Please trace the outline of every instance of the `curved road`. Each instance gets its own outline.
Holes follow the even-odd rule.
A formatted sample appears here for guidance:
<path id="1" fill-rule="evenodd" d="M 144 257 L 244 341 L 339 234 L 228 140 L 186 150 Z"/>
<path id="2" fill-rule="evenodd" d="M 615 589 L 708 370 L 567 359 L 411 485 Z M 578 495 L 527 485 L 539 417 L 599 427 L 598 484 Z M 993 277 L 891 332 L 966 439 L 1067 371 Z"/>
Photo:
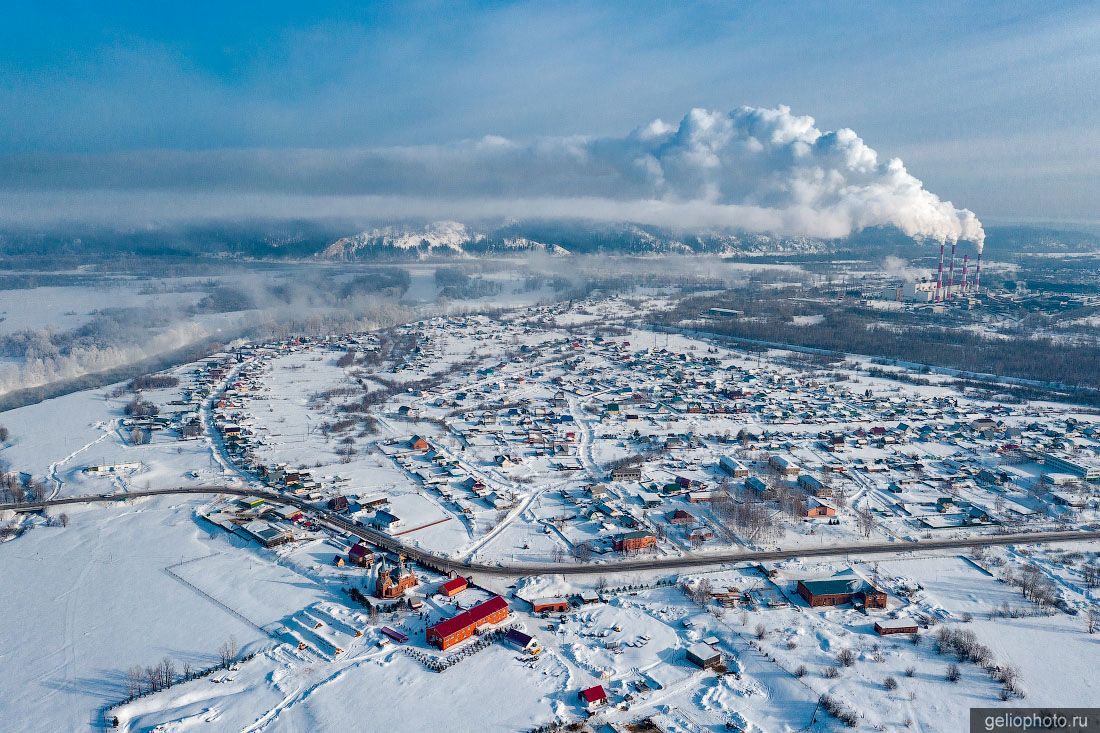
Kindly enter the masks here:
<path id="1" fill-rule="evenodd" d="M 542 563 L 497 565 L 459 560 L 435 554 L 407 544 L 386 534 L 358 525 L 335 513 L 317 507 L 299 498 L 268 491 L 227 486 L 141 490 L 127 493 L 80 496 L 17 504 L 0 504 L 0 510 L 32 511 L 71 504 L 120 502 L 136 498 L 164 495 L 217 495 L 256 496 L 272 502 L 291 505 L 315 515 L 324 522 L 390 552 L 399 552 L 424 565 L 447 571 L 514 577 L 552 574 L 575 575 L 602 575 L 630 571 L 704 567 L 739 562 L 755 562 L 807 557 L 824 557 L 854 554 L 902 554 L 907 552 L 965 548 L 981 546 L 1100 540 L 1100 530 L 1050 531 L 931 540 L 865 543 L 764 551 L 741 551 L 621 560 L 612 563 L 570 564 Z"/>

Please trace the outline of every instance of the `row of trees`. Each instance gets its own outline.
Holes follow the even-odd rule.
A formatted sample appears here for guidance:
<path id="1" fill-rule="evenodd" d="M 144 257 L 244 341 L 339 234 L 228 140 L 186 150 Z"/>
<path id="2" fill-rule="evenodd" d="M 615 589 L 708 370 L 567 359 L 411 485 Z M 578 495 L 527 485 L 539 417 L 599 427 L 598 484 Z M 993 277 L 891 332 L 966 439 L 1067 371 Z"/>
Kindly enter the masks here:
<path id="1" fill-rule="evenodd" d="M 154 404 L 136 397 L 124 406 L 124 414 L 131 417 L 154 417 L 159 414 L 159 408 Z"/>
<path id="2" fill-rule="evenodd" d="M 1059 598 L 1058 587 L 1037 566 L 1029 564 L 1017 573 L 1008 573 L 1007 580 L 1018 587 L 1025 598 L 1036 604 L 1040 609 L 1045 611 L 1055 606 Z"/>
<path id="3" fill-rule="evenodd" d="M 712 297 L 686 299 L 660 319 L 663 324 L 675 326 L 686 320 L 694 319 L 708 307 L 718 306 L 743 311 L 747 317 L 707 324 L 707 330 L 739 337 L 905 360 L 962 370 L 1003 375 L 1079 386 L 1100 387 L 1100 375 L 1094 367 L 1100 359 L 1100 346 L 1081 340 L 1056 339 L 1034 335 L 1042 330 L 1018 333 L 1007 339 L 983 338 L 981 334 L 961 328 L 931 326 L 925 317 L 907 313 L 889 313 L 842 304 L 827 310 L 823 319 L 811 325 L 802 325 L 792 317 L 806 308 L 786 291 L 773 296 L 759 289 L 743 288 Z M 894 318 L 897 328 L 876 328 L 875 324 Z M 815 314 L 820 313 L 821 305 L 814 303 Z"/>
<path id="4" fill-rule="evenodd" d="M 0 473 L 0 503 L 20 503 L 34 501 L 45 498 L 47 490 L 44 483 L 32 477 L 14 472 Z"/>
<path id="5" fill-rule="evenodd" d="M 153 374 L 140 376 L 133 379 L 127 384 L 127 389 L 132 392 L 139 392 L 144 390 L 165 389 L 176 387 L 179 383 L 179 379 L 175 376 L 162 374 L 160 375 Z"/>
<path id="6" fill-rule="evenodd" d="M 935 652 L 942 656 L 953 656 L 959 662 L 969 662 L 974 663 L 1002 685 L 1000 696 L 1002 700 L 1025 697 L 1025 693 L 1019 683 L 1019 670 L 1013 665 L 998 665 L 991 649 L 978 641 L 975 633 L 971 630 L 945 626 L 941 626 L 933 638 Z M 961 678 L 961 671 L 955 662 L 948 665 L 946 677 L 949 681 L 956 682 Z"/>
<path id="7" fill-rule="evenodd" d="M 218 663 L 215 667 L 197 671 L 190 662 L 184 662 L 179 669 L 175 662 L 167 656 L 151 666 L 133 665 L 126 671 L 125 682 L 127 693 L 127 702 L 147 694 L 152 694 L 178 683 L 188 681 L 205 675 L 215 670 L 229 667 L 236 659 L 239 652 L 238 642 L 232 636 L 217 649 Z"/>

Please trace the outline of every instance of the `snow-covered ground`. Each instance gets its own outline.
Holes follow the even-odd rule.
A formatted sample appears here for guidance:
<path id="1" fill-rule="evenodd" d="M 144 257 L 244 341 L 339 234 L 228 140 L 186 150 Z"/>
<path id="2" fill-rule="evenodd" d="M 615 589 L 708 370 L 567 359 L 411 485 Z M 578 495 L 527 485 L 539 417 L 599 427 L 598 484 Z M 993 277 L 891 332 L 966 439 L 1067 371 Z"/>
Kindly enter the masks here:
<path id="1" fill-rule="evenodd" d="M 722 567 L 677 578 L 666 573 L 613 574 L 611 540 L 631 529 L 654 535 L 652 553 L 667 556 L 751 547 L 812 547 L 857 540 L 981 535 L 1005 527 L 1051 527 L 1096 520 L 1094 488 L 1085 483 L 1060 498 L 1084 503 L 1069 509 L 1044 482 L 1039 453 L 1062 450 L 1089 461 L 1097 455 L 1096 417 L 1073 405 L 996 403 L 964 397 L 944 381 L 912 386 L 869 371 L 866 361 L 802 369 L 783 352 L 747 353 L 688 336 L 637 330 L 633 305 L 622 298 L 520 308 L 494 318 L 453 313 L 350 340 L 283 341 L 232 351 L 172 371 L 179 384 L 142 392 L 163 419 L 143 444 L 125 407 L 137 396 L 111 387 L 80 392 L 4 413 L 0 421 L 12 434 L 0 452 L 4 470 L 53 497 L 217 484 L 287 492 L 319 505 L 348 498 L 348 518 L 366 525 L 386 519 L 375 503 L 398 520 L 386 532 L 439 554 L 490 562 L 591 562 L 590 575 L 479 578 L 453 601 L 434 595 L 445 578 L 424 567 L 408 597 L 419 605 L 371 613 L 350 591 L 372 595 L 377 570 L 345 563 L 353 540 L 341 531 L 268 511 L 263 519 L 291 535 L 288 543 L 265 549 L 238 527 L 260 510 L 237 497 L 175 496 L 49 509 L 45 515 L 0 516 L 17 529 L 0 544 L 0 726 L 14 730 L 84 730 L 116 715 L 123 730 L 525 730 L 556 721 L 623 724 L 649 720 L 665 731 L 840 729 L 816 704 L 823 693 L 858 712 L 862 729 L 956 731 L 974 706 L 1075 704 L 1100 699 L 1092 674 L 1100 651 L 1086 624 L 1095 599 L 1096 546 L 1005 547 L 967 558 L 950 552 L 828 562 L 791 560 L 763 567 Z M 733 455 L 771 488 L 809 497 L 811 490 L 768 469 L 771 456 L 788 456 L 807 474 L 830 484 L 834 517 L 804 517 L 777 498 L 759 497 L 775 523 L 772 534 L 754 535 L 704 495 L 732 483 L 717 461 Z M 424 628 L 499 592 L 512 610 L 505 622 L 537 638 L 538 656 L 484 636 L 441 653 L 427 643 Z M 810 608 L 797 593 L 797 583 L 850 570 L 888 594 L 888 609 Z M 945 679 L 950 656 L 938 653 L 933 639 L 941 627 L 972 632 L 997 665 L 1017 668 L 1020 696 L 1001 703 L 1002 685 L 976 664 L 961 661 L 959 682 Z M 172 659 L 178 672 L 212 666 L 231 636 L 240 648 L 236 665 L 129 701 L 127 670 Z M 918 644 L 906 635 L 879 637 L 874 622 L 909 616 L 919 620 Z M 724 670 L 700 670 L 685 653 L 699 644 L 720 654 Z M 610 702 L 589 718 L 577 692 L 599 683 Z M 531 601 L 564 596 L 573 604 L 565 613 L 533 614 Z M 615 461 L 638 454 L 642 480 L 610 475 Z M 1052 593 L 1040 603 L 1022 593 L 1025 573 Z M 383 624 L 408 635 L 406 643 L 386 643 Z M 202 430 L 185 439 L 181 427 L 193 420 Z M 455 662 L 441 673 L 428 665 L 447 658 Z"/>

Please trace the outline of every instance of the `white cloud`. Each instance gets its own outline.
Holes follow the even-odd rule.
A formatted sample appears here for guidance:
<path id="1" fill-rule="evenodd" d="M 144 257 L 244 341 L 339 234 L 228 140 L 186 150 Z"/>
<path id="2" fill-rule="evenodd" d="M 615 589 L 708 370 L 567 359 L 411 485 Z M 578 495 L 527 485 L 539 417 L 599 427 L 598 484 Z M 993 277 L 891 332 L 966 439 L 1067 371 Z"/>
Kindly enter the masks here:
<path id="1" fill-rule="evenodd" d="M 25 216 L 95 217 L 99 206 L 114 216 L 135 212 L 150 219 L 201 216 L 449 216 L 573 217 L 634 221 L 678 228 L 721 227 L 788 235 L 841 237 L 868 227 L 893 226 L 911 236 L 941 241 L 970 240 L 981 246 L 985 236 L 977 216 L 928 192 L 897 158 L 884 161 L 851 129 L 822 132 L 812 117 L 793 115 L 787 107 L 771 108 L 742 107 L 726 113 L 694 108 L 675 126 L 657 120 L 620 137 L 559 137 L 520 142 L 494 136 L 448 145 L 350 150 L 155 152 L 96 156 L 24 157 L 2 168 L 10 173 L 0 181 L 0 196 L 21 206 Z"/>

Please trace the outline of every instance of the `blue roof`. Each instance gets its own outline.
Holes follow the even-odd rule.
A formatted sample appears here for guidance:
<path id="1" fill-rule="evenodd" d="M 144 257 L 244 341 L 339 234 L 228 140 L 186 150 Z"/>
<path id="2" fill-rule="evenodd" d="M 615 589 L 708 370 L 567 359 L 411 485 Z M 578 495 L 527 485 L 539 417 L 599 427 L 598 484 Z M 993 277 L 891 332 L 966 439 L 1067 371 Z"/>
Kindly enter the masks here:
<path id="1" fill-rule="evenodd" d="M 534 639 L 532 637 L 516 629 L 510 629 L 505 633 L 504 637 L 506 641 L 525 647 Z"/>
<path id="2" fill-rule="evenodd" d="M 864 579 L 851 575 L 838 577 L 814 580 L 804 580 L 800 582 L 814 595 L 829 595 L 854 594 L 874 590 Z"/>

